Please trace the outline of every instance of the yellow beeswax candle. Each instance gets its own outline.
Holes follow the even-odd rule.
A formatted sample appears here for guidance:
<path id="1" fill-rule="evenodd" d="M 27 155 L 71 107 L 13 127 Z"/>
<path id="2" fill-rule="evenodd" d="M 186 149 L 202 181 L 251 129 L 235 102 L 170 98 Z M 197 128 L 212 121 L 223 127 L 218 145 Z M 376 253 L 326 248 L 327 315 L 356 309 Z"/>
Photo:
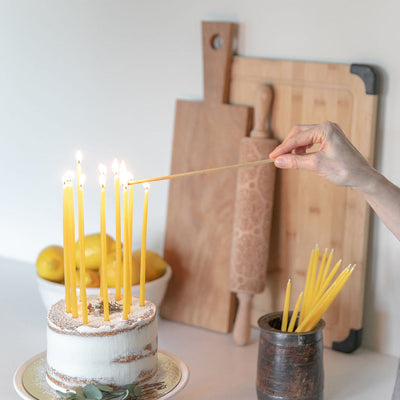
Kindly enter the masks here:
<path id="1" fill-rule="evenodd" d="M 123 319 L 127 320 L 130 310 L 130 302 L 129 297 L 131 297 L 129 277 L 129 262 L 128 258 L 129 254 L 125 247 L 128 242 L 128 227 L 127 223 L 128 219 L 128 189 L 126 183 L 123 188 L 123 222 L 124 220 L 123 229 L 123 239 L 124 243 L 123 260 Z"/>
<path id="2" fill-rule="evenodd" d="M 132 284 L 132 251 L 133 229 L 133 185 L 128 186 L 128 245 L 127 250 L 129 250 L 129 259 L 128 257 L 129 265 L 129 278 L 130 288 Z M 133 176 L 132 174 L 128 174 L 128 178 L 129 180 L 133 180 Z M 129 296 L 129 303 L 131 306 L 132 302 L 132 296 Z"/>
<path id="3" fill-rule="evenodd" d="M 317 304 L 315 304 L 312 310 L 308 313 L 306 317 L 298 327 L 295 332 L 303 332 L 307 330 L 310 326 L 311 322 L 316 320 L 316 324 L 327 309 L 333 300 L 339 292 L 342 286 L 341 284 L 346 276 L 350 268 L 348 267 L 343 270 L 329 288 L 323 295 Z"/>
<path id="4" fill-rule="evenodd" d="M 106 215 L 105 211 L 106 203 L 106 189 L 105 168 L 106 167 L 102 166 L 99 168 L 101 172 L 99 180 L 101 189 L 100 214 L 100 229 L 101 251 L 101 296 L 103 298 L 104 318 L 105 321 L 109 321 L 109 301 L 108 296 L 107 273 L 107 255 L 106 228 Z"/>
<path id="5" fill-rule="evenodd" d="M 307 311 L 308 300 L 310 296 L 311 275 L 312 267 L 313 262 L 314 258 L 315 249 L 313 249 L 310 256 L 309 261 L 308 269 L 307 270 L 306 280 L 304 292 L 304 296 L 303 303 L 300 314 L 299 321 L 302 322 L 308 310 Z"/>
<path id="6" fill-rule="evenodd" d="M 83 156 L 81 151 L 77 151 L 76 153 L 77 171 L 77 188 L 79 191 L 80 183 L 81 179 L 82 169 L 81 165 Z"/>
<path id="7" fill-rule="evenodd" d="M 78 211 L 79 217 L 78 221 L 79 225 L 79 243 L 80 265 L 80 301 L 82 305 L 82 319 L 84 324 L 88 323 L 87 297 L 86 288 L 86 277 L 85 254 L 85 249 L 84 226 L 84 213 L 83 192 L 83 188 L 85 177 L 84 175 L 80 174 L 80 178 L 78 192 Z"/>
<path id="8" fill-rule="evenodd" d="M 284 306 L 282 321 L 281 328 L 282 331 L 285 332 L 287 331 L 288 317 L 289 306 L 290 300 L 291 284 L 291 280 L 289 279 L 287 283 Z"/>
<path id="9" fill-rule="evenodd" d="M 140 306 L 145 306 L 145 290 L 146 268 L 146 248 L 147 226 L 148 207 L 149 189 L 149 184 L 144 184 L 145 190 L 144 198 L 143 217 L 142 231 L 141 254 L 140 277 Z"/>
<path id="10" fill-rule="evenodd" d="M 321 297 L 328 287 L 333 278 L 337 272 L 342 262 L 342 260 L 339 260 L 334 266 L 330 272 L 328 276 L 321 284 L 319 291 L 315 297 L 317 302 L 318 302 Z"/>
<path id="11" fill-rule="evenodd" d="M 323 270 L 320 284 L 317 292 L 317 296 L 318 296 L 321 290 L 321 288 L 323 284 L 326 280 L 330 267 L 330 265 L 332 261 L 334 251 L 335 250 L 331 249 L 330 253 L 326 262 Z"/>
<path id="12" fill-rule="evenodd" d="M 308 300 L 308 307 L 311 307 L 315 293 L 316 275 L 319 257 L 319 248 L 317 244 L 316 246 L 313 261 L 311 273 L 310 290 L 310 296 Z"/>
<path id="13" fill-rule="evenodd" d="M 119 175 L 118 160 L 114 160 L 113 165 L 114 180 L 115 198 L 115 208 L 116 230 L 116 275 L 115 290 L 116 300 L 121 300 L 121 286 L 122 278 L 121 249 L 121 226 L 120 191 L 120 182 Z"/>
<path id="14" fill-rule="evenodd" d="M 293 332 L 295 324 L 297 319 L 298 313 L 301 303 L 303 296 L 303 292 L 301 292 L 296 302 L 296 304 L 293 312 L 291 318 L 288 329 L 288 332 L 291 333 Z"/>
<path id="15" fill-rule="evenodd" d="M 326 296 L 323 301 L 319 302 L 317 306 L 311 315 L 309 322 L 305 324 L 304 331 L 308 331 L 314 329 L 318 322 L 319 322 L 323 315 L 331 305 L 349 278 L 353 271 L 354 267 L 349 266 L 344 269 L 337 279 L 332 285 L 332 289 Z"/>
<path id="16" fill-rule="evenodd" d="M 69 261 L 69 239 L 68 216 L 67 191 L 67 184 L 71 184 L 70 179 L 66 174 L 63 178 L 64 183 L 63 184 L 63 233 L 64 255 L 64 272 L 65 294 L 66 312 L 71 314 L 71 289 L 70 284 Z"/>
<path id="17" fill-rule="evenodd" d="M 68 240 L 69 262 L 70 285 L 71 291 L 71 310 L 73 319 L 78 317 L 78 306 L 76 288 L 76 273 L 75 250 L 75 224 L 74 203 L 73 188 L 72 183 L 67 186 L 68 221 Z"/>
<path id="18" fill-rule="evenodd" d="M 323 254 L 322 258 L 318 271 L 318 273 L 315 285 L 314 295 L 316 295 L 319 291 L 321 284 L 323 272 L 325 266 L 327 255 L 327 249 L 325 249 Z M 315 299 L 315 296 L 314 297 Z"/>

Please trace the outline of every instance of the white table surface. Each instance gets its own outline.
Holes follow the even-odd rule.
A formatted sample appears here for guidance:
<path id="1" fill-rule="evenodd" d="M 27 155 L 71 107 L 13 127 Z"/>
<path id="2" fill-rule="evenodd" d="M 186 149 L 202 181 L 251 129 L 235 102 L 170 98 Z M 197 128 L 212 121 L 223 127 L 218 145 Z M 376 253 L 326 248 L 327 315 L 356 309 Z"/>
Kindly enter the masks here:
<path id="1" fill-rule="evenodd" d="M 159 347 L 180 357 L 190 368 L 190 379 L 184 390 L 174 397 L 178 400 L 208 399 L 213 400 L 247 400 L 256 399 L 255 383 L 258 345 L 258 329 L 252 329 L 251 342 L 248 346 L 240 347 L 236 346 L 231 335 L 214 333 L 210 331 L 160 319 L 159 324 Z M 13 387 L 13 376 L 18 367 L 33 356 L 45 350 L 46 346 L 46 313 L 38 292 L 35 282 L 36 271 L 34 265 L 22 262 L 0 258 L 1 284 L 0 294 L 1 314 L 0 400 L 15 400 L 19 398 Z M 343 354 L 325 348 L 324 357 L 325 383 L 324 400 L 365 400 L 390 399 L 393 389 L 397 370 L 398 360 L 394 357 L 383 355 L 362 348 L 351 354 Z"/>

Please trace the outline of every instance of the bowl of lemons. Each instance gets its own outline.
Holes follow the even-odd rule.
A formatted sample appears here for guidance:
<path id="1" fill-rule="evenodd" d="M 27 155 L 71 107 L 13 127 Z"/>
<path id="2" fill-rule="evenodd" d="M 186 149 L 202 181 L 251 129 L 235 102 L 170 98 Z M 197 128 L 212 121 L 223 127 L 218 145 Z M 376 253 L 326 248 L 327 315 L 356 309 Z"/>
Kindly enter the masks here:
<path id="1" fill-rule="evenodd" d="M 63 246 L 51 245 L 43 249 L 39 254 L 36 262 L 37 274 L 37 282 L 41 298 L 47 310 L 55 303 L 65 297 L 64 274 L 64 255 Z M 145 289 L 146 299 L 152 301 L 158 308 L 161 304 L 172 274 L 171 268 L 163 258 L 156 251 L 146 250 L 146 280 Z M 99 295 L 101 254 L 100 234 L 85 235 L 85 278 L 87 295 Z M 107 234 L 107 281 L 109 292 L 114 294 L 117 272 L 116 247 L 115 240 Z M 140 249 L 133 252 L 131 258 L 132 295 L 139 297 L 140 293 L 139 279 L 140 271 L 141 253 Z M 80 256 L 78 243 L 76 243 L 75 262 L 76 266 L 77 292 L 79 297 L 80 277 Z M 123 265 L 123 256 L 121 256 L 121 265 Z"/>

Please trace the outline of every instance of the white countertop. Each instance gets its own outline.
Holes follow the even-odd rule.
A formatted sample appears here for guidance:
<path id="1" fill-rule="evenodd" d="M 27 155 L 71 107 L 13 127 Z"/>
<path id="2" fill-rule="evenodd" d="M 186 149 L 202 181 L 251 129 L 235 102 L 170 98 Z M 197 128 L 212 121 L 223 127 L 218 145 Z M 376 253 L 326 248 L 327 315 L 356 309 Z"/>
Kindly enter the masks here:
<path id="1" fill-rule="evenodd" d="M 190 379 L 184 390 L 174 397 L 178 400 L 208 399 L 213 400 L 249 400 L 257 398 L 255 389 L 258 343 L 258 329 L 252 329 L 251 343 L 247 346 L 241 347 L 236 346 L 231 335 L 217 333 L 161 319 L 159 323 L 159 347 L 178 356 L 188 365 L 190 372 Z M 1 317 L 0 399 L 15 400 L 19 398 L 13 387 L 13 376 L 18 367 L 33 356 L 45 350 L 46 313 L 35 283 L 35 267 L 31 264 L 0 258 L 1 283 L 0 302 L 2 308 Z M 345 354 L 326 349 L 324 353 L 325 387 L 324 400 L 340 399 L 345 400 L 374 400 L 391 398 L 397 371 L 398 360 L 394 357 L 383 355 L 362 348 L 351 354 Z"/>

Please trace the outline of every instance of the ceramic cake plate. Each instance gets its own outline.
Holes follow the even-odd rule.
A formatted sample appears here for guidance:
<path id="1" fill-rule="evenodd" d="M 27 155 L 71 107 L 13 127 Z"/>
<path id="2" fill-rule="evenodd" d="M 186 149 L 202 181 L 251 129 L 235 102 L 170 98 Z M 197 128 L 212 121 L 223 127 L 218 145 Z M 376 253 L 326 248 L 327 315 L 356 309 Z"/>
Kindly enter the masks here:
<path id="1" fill-rule="evenodd" d="M 15 389 L 22 399 L 29 400 L 53 400 L 59 398 L 55 391 L 48 384 L 46 378 L 46 353 L 44 352 L 31 358 L 18 368 L 14 376 L 14 385 Z M 150 394 L 146 393 L 145 400 L 165 400 L 171 398 L 184 388 L 189 378 L 189 370 L 186 364 L 178 357 L 166 351 L 158 349 L 158 358 L 159 366 L 157 374 L 153 378 L 146 382 L 146 384 L 159 382 L 163 382 L 163 388 L 155 391 Z"/>

